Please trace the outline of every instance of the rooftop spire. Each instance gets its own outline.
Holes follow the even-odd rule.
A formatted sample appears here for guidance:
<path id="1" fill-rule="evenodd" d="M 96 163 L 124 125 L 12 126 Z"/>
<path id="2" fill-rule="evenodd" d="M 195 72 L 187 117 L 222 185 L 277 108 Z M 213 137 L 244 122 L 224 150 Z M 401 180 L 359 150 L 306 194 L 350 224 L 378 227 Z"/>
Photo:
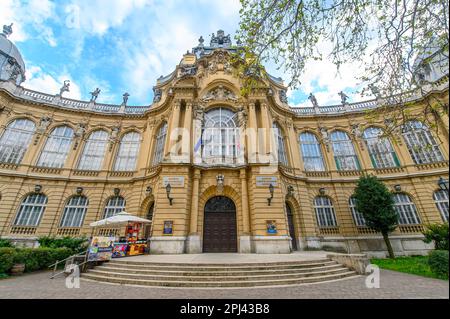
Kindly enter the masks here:
<path id="1" fill-rule="evenodd" d="M 13 32 L 12 28 L 13 24 L 12 22 L 9 26 L 7 25 L 3 25 L 3 31 L 2 35 L 6 37 L 9 37 Z"/>

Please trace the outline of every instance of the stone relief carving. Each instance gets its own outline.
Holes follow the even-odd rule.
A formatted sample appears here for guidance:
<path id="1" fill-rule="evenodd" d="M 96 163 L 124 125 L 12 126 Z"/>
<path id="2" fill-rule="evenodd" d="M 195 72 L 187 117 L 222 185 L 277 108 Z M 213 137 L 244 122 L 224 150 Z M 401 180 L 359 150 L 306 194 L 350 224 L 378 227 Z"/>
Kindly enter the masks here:
<path id="1" fill-rule="evenodd" d="M 327 152 L 329 152 L 330 148 L 330 141 L 328 132 L 327 128 L 323 127 L 319 127 L 319 130 L 321 134 L 323 143 L 326 147 Z"/>
<path id="2" fill-rule="evenodd" d="M 162 90 L 158 88 L 153 88 L 154 95 L 153 102 L 155 103 L 160 101 L 162 97 Z"/>
<path id="3" fill-rule="evenodd" d="M 111 151 L 114 144 L 118 142 L 118 136 L 121 128 L 119 127 L 121 126 L 114 126 L 111 131 L 111 133 L 109 137 L 109 142 L 110 148 L 109 146 L 109 151 Z"/>
<path id="4" fill-rule="evenodd" d="M 205 94 L 201 100 L 205 102 L 212 100 L 216 100 L 225 101 L 229 100 L 232 101 L 237 101 L 238 99 L 234 93 L 220 85 L 220 86 L 215 89 L 211 90 L 207 93 Z"/>
<path id="5" fill-rule="evenodd" d="M 195 65 L 180 65 L 178 71 L 178 78 L 181 78 L 187 76 L 193 76 L 196 74 L 197 70 L 197 66 Z"/>
<path id="6" fill-rule="evenodd" d="M 286 93 L 286 90 L 279 90 L 279 98 L 282 103 L 286 103 L 287 105 L 288 101 Z"/>
<path id="7" fill-rule="evenodd" d="M 287 187 L 287 191 L 286 198 L 294 197 L 294 187 L 292 185 L 288 185 Z"/>
<path id="8" fill-rule="evenodd" d="M 40 122 L 37 128 L 36 129 L 36 137 L 34 143 L 34 145 L 37 145 L 41 135 L 43 135 L 46 131 L 52 120 L 52 118 L 48 116 L 42 116 L 40 120 Z"/>
<path id="9" fill-rule="evenodd" d="M 238 108 L 238 117 L 239 127 L 243 129 L 244 130 L 246 129 L 247 121 L 247 113 L 244 107 L 242 106 Z"/>

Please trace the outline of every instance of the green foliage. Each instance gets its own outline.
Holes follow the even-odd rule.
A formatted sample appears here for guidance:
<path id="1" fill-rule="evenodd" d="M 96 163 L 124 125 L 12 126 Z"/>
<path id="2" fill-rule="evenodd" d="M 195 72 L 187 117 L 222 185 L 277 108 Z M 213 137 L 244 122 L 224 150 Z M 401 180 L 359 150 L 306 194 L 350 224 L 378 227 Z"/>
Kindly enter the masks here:
<path id="1" fill-rule="evenodd" d="M 356 200 L 356 209 L 364 216 L 367 226 L 379 232 L 386 234 L 392 232 L 398 225 L 398 216 L 393 207 L 394 202 L 393 201 L 392 195 L 385 185 L 374 176 L 370 175 L 360 177 L 355 192 L 354 196 Z"/>
<path id="2" fill-rule="evenodd" d="M 448 222 L 443 224 L 431 224 L 426 226 L 427 229 L 423 232 L 425 237 L 424 242 L 427 243 L 435 242 L 435 250 L 449 250 L 449 226 Z"/>
<path id="3" fill-rule="evenodd" d="M 72 249 L 73 253 L 78 253 L 83 251 L 87 248 L 88 244 L 88 239 L 84 237 L 80 238 L 76 238 L 68 237 L 59 238 L 48 236 L 44 236 L 37 239 L 41 247 L 56 248 L 60 248 L 64 247 Z"/>
<path id="4" fill-rule="evenodd" d="M 61 248 L 4 248 L 0 248 L 0 274 L 8 272 L 15 263 L 25 263 L 25 272 L 29 272 L 37 270 L 46 269 L 50 265 L 59 260 L 62 260 L 72 255 L 73 253 L 72 249 L 63 247 Z"/>
<path id="5" fill-rule="evenodd" d="M 444 279 L 448 279 L 449 271 L 449 251 L 447 250 L 435 250 L 430 252 L 428 261 L 431 271 L 439 277 Z"/>
<path id="6" fill-rule="evenodd" d="M 394 259 L 379 259 L 375 258 L 370 261 L 371 263 L 376 265 L 383 269 L 386 269 L 406 273 L 427 277 L 443 279 L 434 273 L 431 269 L 428 262 L 429 258 L 428 256 L 409 256 L 405 257 L 398 257 Z"/>
<path id="7" fill-rule="evenodd" d="M 0 247 L 10 247 L 10 248 L 14 247 L 10 240 L 6 239 L 0 239 Z"/>

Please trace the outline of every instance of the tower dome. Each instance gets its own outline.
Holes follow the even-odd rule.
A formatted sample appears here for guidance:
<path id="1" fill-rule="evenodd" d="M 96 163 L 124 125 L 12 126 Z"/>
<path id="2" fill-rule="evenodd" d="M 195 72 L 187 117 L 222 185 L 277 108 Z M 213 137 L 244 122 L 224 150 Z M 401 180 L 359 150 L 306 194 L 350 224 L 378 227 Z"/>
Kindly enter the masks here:
<path id="1" fill-rule="evenodd" d="M 6 25 L 3 26 L 3 31 L 0 35 L 0 80 L 7 81 L 13 81 L 16 85 L 20 85 L 25 79 L 25 64 L 19 51 L 17 48 L 8 38 L 12 33 L 12 24 L 8 26 Z"/>

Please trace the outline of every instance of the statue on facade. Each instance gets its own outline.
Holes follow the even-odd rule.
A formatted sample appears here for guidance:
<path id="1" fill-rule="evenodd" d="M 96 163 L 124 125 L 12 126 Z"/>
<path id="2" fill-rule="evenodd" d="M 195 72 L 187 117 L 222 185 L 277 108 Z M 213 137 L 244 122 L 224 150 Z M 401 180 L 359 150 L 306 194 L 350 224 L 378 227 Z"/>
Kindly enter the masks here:
<path id="1" fill-rule="evenodd" d="M 319 106 L 316 98 L 311 92 L 308 98 L 311 102 L 312 103 L 314 108 L 318 108 Z"/>
<path id="2" fill-rule="evenodd" d="M 186 76 L 193 76 L 196 74 L 197 70 L 197 66 L 193 65 L 180 65 L 179 70 L 178 77 L 180 78 Z"/>
<path id="3" fill-rule="evenodd" d="M 347 101 L 349 97 L 342 91 L 341 91 L 337 94 L 340 96 L 342 105 L 348 104 L 347 103 Z"/>
<path id="4" fill-rule="evenodd" d="M 75 137 L 80 138 L 82 138 L 84 136 L 86 129 L 86 124 L 82 123 L 79 123 L 76 128 L 74 133 Z"/>
<path id="5" fill-rule="evenodd" d="M 94 102 L 95 102 L 98 97 L 99 93 L 100 95 L 101 90 L 98 88 L 97 88 L 92 92 L 90 92 L 91 96 L 91 100 L 89 101 Z"/>
<path id="6" fill-rule="evenodd" d="M 155 103 L 160 101 L 162 97 L 162 90 L 158 88 L 153 88 L 154 95 L 153 102 Z"/>
<path id="7" fill-rule="evenodd" d="M 212 90 L 211 89 L 208 93 L 203 96 L 202 101 L 219 100 L 225 101 L 226 100 L 237 101 L 238 99 L 233 92 L 224 88 L 223 85 L 219 85 L 216 89 Z"/>
<path id="8" fill-rule="evenodd" d="M 2 33 L 5 37 L 9 37 L 13 32 L 12 28 L 13 24 L 12 22 L 9 26 L 7 25 L 3 25 L 3 33 Z"/>
<path id="9" fill-rule="evenodd" d="M 371 91 L 371 92 L 377 99 L 382 97 L 381 96 L 380 91 L 377 86 L 373 84 L 369 84 L 368 86 Z"/>
<path id="10" fill-rule="evenodd" d="M 65 92 L 70 92 L 69 88 L 70 86 L 70 80 L 65 80 L 62 87 L 61 87 L 59 95 L 60 96 L 62 97 L 62 94 Z"/>
<path id="11" fill-rule="evenodd" d="M 279 90 L 279 98 L 282 103 L 286 103 L 287 105 L 288 101 L 286 91 L 287 90 Z"/>
<path id="12" fill-rule="evenodd" d="M 210 42 L 210 46 L 213 47 L 230 47 L 231 45 L 231 40 L 230 35 L 225 36 L 224 31 L 222 30 L 218 30 L 216 36 L 213 32 L 212 34 Z"/>
<path id="13" fill-rule="evenodd" d="M 36 130 L 36 131 L 38 134 L 42 134 L 46 131 L 52 120 L 51 117 L 47 116 L 42 116 L 44 117 L 41 117 L 39 125 Z"/>
<path id="14" fill-rule="evenodd" d="M 197 46 L 202 47 L 204 46 L 204 39 L 201 35 L 199 39 L 198 38 L 199 44 L 199 45 Z"/>
<path id="15" fill-rule="evenodd" d="M 124 102 L 121 104 L 126 106 L 128 101 L 128 99 L 130 95 L 129 93 L 125 92 L 123 95 L 123 101 Z"/>

